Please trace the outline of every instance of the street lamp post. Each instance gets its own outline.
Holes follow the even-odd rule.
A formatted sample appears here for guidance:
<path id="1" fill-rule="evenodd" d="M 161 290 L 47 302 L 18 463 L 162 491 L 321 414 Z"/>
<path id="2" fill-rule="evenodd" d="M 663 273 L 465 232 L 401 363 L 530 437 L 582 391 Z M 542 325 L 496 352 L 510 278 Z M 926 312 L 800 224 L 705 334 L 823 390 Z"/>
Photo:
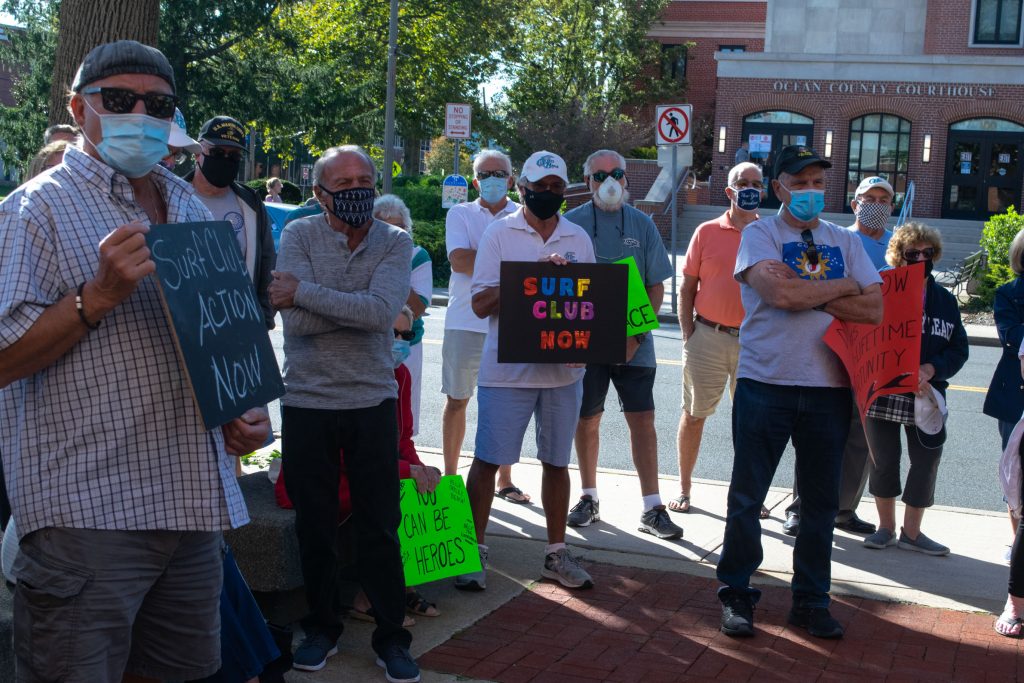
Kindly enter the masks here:
<path id="1" fill-rule="evenodd" d="M 398 0 L 390 0 L 390 10 L 388 56 L 387 88 L 385 117 L 384 160 L 382 175 L 383 192 L 386 194 L 391 192 L 392 184 L 392 170 L 394 158 L 395 118 L 395 104 L 398 18 Z"/>

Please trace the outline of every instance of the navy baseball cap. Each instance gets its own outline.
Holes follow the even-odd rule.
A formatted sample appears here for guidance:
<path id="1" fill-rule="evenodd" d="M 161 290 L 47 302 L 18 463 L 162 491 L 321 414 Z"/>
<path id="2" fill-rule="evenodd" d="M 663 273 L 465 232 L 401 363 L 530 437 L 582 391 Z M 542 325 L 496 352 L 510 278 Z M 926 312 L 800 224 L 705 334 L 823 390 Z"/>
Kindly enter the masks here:
<path id="1" fill-rule="evenodd" d="M 774 176 L 777 177 L 782 173 L 794 175 L 811 165 L 819 165 L 826 169 L 831 168 L 831 163 L 819 157 L 812 148 L 801 145 L 789 145 L 780 150 L 776 159 L 774 169 Z"/>

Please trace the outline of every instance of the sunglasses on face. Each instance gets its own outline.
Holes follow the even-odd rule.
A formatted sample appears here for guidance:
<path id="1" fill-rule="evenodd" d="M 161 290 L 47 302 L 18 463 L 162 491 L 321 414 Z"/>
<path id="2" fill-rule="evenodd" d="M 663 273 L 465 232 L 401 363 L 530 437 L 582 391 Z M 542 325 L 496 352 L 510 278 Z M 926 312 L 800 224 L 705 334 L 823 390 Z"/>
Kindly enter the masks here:
<path id="1" fill-rule="evenodd" d="M 401 330 L 393 329 L 394 336 L 400 338 L 405 341 L 412 341 L 415 337 L 415 332 L 411 330 Z"/>
<path id="2" fill-rule="evenodd" d="M 903 254 L 904 259 L 908 262 L 916 262 L 920 260 L 928 260 L 933 258 L 935 252 L 934 248 L 929 247 L 921 250 L 913 249 L 904 251 Z"/>
<path id="3" fill-rule="evenodd" d="M 143 100 L 147 114 L 156 118 L 168 119 L 173 117 L 178 98 L 174 95 L 161 93 L 151 92 L 140 94 L 128 89 L 109 87 L 88 87 L 81 90 L 85 94 L 100 94 L 103 106 L 107 110 L 116 114 L 130 114 L 135 107 L 137 101 Z"/>
<path id="4" fill-rule="evenodd" d="M 493 171 L 481 171 L 476 174 L 476 178 L 479 180 L 487 179 L 492 177 L 497 178 L 504 179 L 509 177 L 509 172 L 502 170 L 497 170 Z"/>
<path id="5" fill-rule="evenodd" d="M 239 161 L 242 159 L 242 155 L 241 151 L 235 150 L 228 150 L 218 147 L 212 147 L 204 153 L 207 157 L 219 159 L 227 159 L 233 161 Z"/>
<path id="6" fill-rule="evenodd" d="M 609 172 L 601 171 L 594 172 L 591 177 L 597 182 L 603 182 L 610 176 L 616 180 L 620 180 L 625 177 L 625 170 L 620 168 L 616 168 Z"/>
<path id="7" fill-rule="evenodd" d="M 817 267 L 819 262 L 819 256 L 817 248 L 813 240 L 812 234 L 810 230 L 804 230 L 801 234 L 801 236 L 806 245 L 806 253 L 807 263 L 810 265 L 812 269 Z"/>

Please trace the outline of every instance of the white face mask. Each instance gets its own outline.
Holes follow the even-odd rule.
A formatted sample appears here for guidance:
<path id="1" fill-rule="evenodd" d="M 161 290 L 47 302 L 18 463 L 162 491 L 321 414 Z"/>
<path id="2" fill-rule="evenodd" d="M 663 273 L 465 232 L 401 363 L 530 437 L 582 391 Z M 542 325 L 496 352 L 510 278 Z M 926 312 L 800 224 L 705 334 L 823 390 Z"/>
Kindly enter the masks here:
<path id="1" fill-rule="evenodd" d="M 604 211 L 615 211 L 622 207 L 625 196 L 625 191 L 620 182 L 609 176 L 601 184 L 595 193 L 595 204 Z"/>

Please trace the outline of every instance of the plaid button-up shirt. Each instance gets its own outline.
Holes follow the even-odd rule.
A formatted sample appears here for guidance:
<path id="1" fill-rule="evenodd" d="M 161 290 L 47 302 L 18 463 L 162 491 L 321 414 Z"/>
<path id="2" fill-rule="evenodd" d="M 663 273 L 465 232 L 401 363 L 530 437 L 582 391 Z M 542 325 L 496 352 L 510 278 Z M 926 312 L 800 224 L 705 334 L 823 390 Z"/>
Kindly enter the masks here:
<path id="1" fill-rule="evenodd" d="M 133 530 L 187 530 L 214 531 L 247 523 L 248 515 L 220 429 L 206 430 L 190 393 L 185 371 L 179 362 L 153 277 L 142 280 L 132 295 L 103 319 L 101 328 L 90 332 L 51 366 L 0 390 L 0 447 L 9 493 L 20 536 L 45 527 Z M 29 181 L 0 203 L 0 350 L 20 340 L 47 308 L 97 273 L 100 241 L 115 228 L 135 220 L 150 223 L 125 177 L 76 148 L 67 148 L 62 165 Z M 158 166 L 151 175 L 166 202 L 169 223 L 209 220 L 211 216 L 186 183 Z"/>

